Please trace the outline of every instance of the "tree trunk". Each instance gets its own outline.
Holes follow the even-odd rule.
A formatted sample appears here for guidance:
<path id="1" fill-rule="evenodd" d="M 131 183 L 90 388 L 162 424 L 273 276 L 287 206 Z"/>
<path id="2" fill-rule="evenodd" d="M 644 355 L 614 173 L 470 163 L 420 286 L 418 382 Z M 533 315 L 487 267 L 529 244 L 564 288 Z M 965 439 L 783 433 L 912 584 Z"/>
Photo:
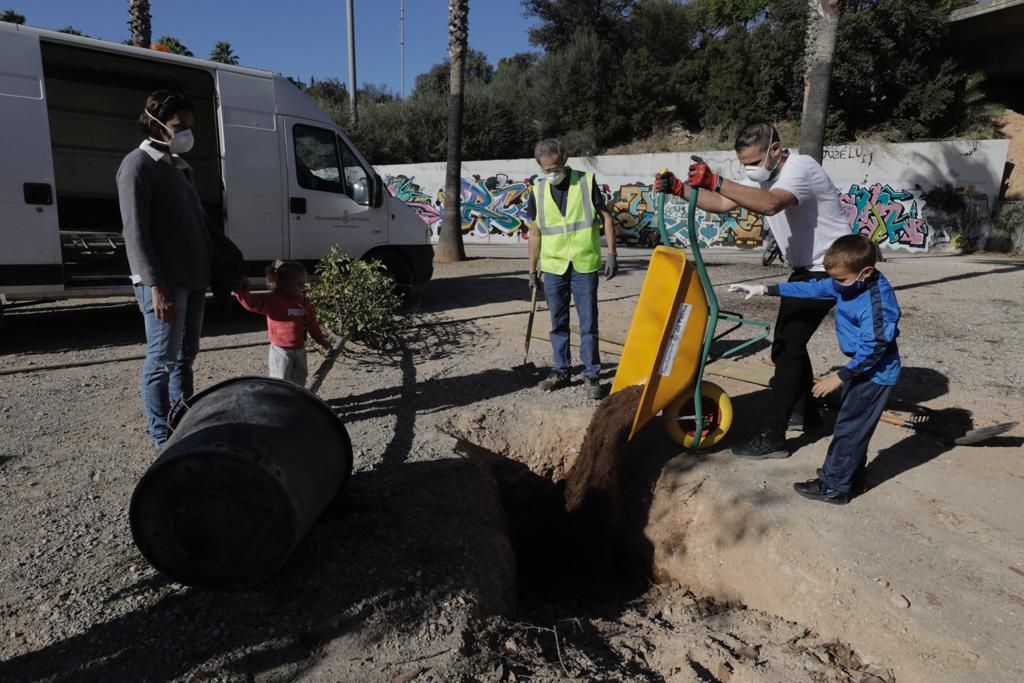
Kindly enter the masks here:
<path id="1" fill-rule="evenodd" d="M 131 41 L 133 46 L 149 48 L 152 43 L 152 37 L 150 4 L 149 0 L 129 0 L 129 24 L 131 32 Z"/>
<path id="2" fill-rule="evenodd" d="M 461 170 L 463 111 L 464 95 L 463 91 L 465 59 L 468 40 L 468 0 L 449 0 L 449 39 L 450 83 L 447 140 L 447 160 L 444 205 L 444 218 L 434 259 L 439 262 L 449 262 L 465 260 L 465 250 L 462 237 L 461 206 Z"/>
<path id="3" fill-rule="evenodd" d="M 831 76 L 840 10 L 840 0 L 808 0 L 809 10 L 806 49 L 805 93 L 800 131 L 799 153 L 813 156 L 820 164 L 823 154 L 824 138 L 827 119 Z"/>

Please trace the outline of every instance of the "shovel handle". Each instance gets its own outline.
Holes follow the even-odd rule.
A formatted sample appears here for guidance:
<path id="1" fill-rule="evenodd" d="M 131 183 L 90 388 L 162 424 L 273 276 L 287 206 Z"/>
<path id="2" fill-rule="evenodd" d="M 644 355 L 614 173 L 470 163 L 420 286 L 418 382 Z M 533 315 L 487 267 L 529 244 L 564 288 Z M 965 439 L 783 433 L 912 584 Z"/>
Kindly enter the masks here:
<path id="1" fill-rule="evenodd" d="M 898 417 L 887 412 L 883 412 L 878 421 L 893 425 L 907 428 L 916 429 L 918 425 L 916 425 L 910 421 Z"/>
<path id="2" fill-rule="evenodd" d="M 527 325 L 526 334 L 524 342 L 524 356 L 528 354 L 530 346 L 532 331 L 536 309 L 537 301 L 537 288 L 536 286 L 532 288 L 531 299 L 531 307 Z M 524 366 L 526 362 L 524 357 Z"/>

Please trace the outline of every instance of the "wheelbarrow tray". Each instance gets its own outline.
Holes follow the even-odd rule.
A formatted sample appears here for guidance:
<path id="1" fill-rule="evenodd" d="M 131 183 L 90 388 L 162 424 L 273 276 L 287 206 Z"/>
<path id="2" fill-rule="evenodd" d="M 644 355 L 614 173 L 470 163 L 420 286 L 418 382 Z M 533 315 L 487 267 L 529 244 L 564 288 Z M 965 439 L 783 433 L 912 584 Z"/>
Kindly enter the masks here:
<path id="1" fill-rule="evenodd" d="M 637 384 L 644 387 L 629 436 L 629 440 L 667 406 L 692 387 L 699 369 L 709 314 L 708 301 L 695 268 L 682 249 L 659 246 L 653 251 L 640 296 L 635 309 L 612 388 L 612 394 Z"/>

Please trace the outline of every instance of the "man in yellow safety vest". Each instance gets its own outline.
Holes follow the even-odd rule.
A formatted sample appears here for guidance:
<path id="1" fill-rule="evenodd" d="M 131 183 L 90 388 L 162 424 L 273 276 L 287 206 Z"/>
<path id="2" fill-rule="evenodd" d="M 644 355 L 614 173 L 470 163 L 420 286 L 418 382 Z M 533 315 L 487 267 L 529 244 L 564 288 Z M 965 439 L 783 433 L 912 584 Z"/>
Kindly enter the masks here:
<path id="1" fill-rule="evenodd" d="M 554 359 L 551 374 L 538 385 L 542 390 L 551 391 L 568 386 L 570 374 L 569 314 L 570 298 L 575 301 L 581 339 L 580 357 L 588 396 L 597 400 L 604 394 L 599 380 L 598 321 L 597 293 L 601 256 L 600 228 L 603 223 L 608 250 L 604 271 L 606 279 L 611 279 L 617 271 L 614 222 L 593 174 L 574 170 L 566 166 L 567 154 L 562 141 L 550 139 L 536 144 L 535 157 L 542 172 L 535 180 L 525 215 L 530 224 L 529 241 L 529 269 L 531 290 L 542 285 L 551 316 L 551 339 Z"/>

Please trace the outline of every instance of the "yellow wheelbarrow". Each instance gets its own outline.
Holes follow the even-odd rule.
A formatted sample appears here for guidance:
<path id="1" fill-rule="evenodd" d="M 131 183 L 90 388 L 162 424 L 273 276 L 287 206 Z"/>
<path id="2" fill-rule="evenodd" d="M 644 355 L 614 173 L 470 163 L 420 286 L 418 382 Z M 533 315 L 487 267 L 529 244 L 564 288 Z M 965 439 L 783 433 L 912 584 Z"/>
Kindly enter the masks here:
<path id="1" fill-rule="evenodd" d="M 673 440 L 688 448 L 710 447 L 725 438 L 733 419 L 732 402 L 722 388 L 702 379 L 713 343 L 744 324 L 761 328 L 759 335 L 725 350 L 719 357 L 730 355 L 767 337 L 770 329 L 768 323 L 746 319 L 736 313 L 720 311 L 701 253 L 695 221 L 697 190 L 693 188 L 688 207 L 688 233 L 693 262 L 688 261 L 685 250 L 670 247 L 664 219 L 664 192 L 658 196 L 658 221 L 663 245 L 654 250 L 630 327 L 612 388 L 612 393 L 637 385 L 643 385 L 642 395 L 634 419 L 629 439 L 659 414 L 665 421 L 666 429 Z M 735 325 L 716 337 L 716 328 L 720 320 L 732 321 Z"/>

